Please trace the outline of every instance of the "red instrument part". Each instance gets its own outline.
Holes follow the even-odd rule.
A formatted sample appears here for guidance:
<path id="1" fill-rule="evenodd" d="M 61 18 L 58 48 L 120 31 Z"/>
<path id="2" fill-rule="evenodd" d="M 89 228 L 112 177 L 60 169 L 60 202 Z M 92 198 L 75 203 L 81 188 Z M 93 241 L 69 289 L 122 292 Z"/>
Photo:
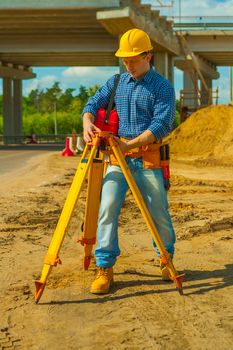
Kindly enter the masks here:
<path id="1" fill-rule="evenodd" d="M 96 127 L 97 127 L 102 131 L 107 131 L 113 133 L 114 135 L 118 135 L 119 119 L 118 114 L 116 110 L 112 110 L 107 121 L 105 120 L 106 114 L 106 110 L 103 108 L 102 108 L 97 111 L 96 119 L 94 123 Z"/>

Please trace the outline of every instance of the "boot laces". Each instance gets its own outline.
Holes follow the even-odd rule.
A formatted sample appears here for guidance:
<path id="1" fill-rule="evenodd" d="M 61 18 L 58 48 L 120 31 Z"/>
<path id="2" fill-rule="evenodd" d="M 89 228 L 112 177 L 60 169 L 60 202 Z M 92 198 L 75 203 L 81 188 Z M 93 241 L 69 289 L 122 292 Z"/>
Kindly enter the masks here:
<path id="1" fill-rule="evenodd" d="M 108 277 L 108 271 L 109 269 L 108 268 L 100 267 L 99 268 L 97 274 L 97 278 L 103 276 Z"/>

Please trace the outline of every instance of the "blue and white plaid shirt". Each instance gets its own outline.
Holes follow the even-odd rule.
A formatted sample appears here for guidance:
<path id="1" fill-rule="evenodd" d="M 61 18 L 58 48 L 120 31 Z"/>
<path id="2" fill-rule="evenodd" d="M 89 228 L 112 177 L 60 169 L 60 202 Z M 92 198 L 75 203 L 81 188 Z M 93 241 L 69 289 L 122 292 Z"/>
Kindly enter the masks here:
<path id="1" fill-rule="evenodd" d="M 133 139 L 146 130 L 150 130 L 157 139 L 165 137 L 172 129 L 175 113 L 175 94 L 174 89 L 168 81 L 151 68 L 141 79 L 137 80 L 133 79 L 129 73 L 125 73 L 121 75 L 115 96 L 115 103 L 119 118 L 119 136 L 129 139 Z M 98 109 L 107 107 L 114 85 L 116 74 L 107 81 L 103 87 L 98 90 L 94 96 L 89 99 L 82 113 L 89 112 L 95 116 Z"/>

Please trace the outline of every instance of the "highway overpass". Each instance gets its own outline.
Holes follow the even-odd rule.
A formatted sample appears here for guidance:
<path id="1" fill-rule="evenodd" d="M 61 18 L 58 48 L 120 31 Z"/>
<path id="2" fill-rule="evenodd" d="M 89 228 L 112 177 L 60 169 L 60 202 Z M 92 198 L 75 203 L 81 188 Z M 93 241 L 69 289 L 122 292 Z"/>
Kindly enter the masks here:
<path id="1" fill-rule="evenodd" d="M 160 15 L 159 11 L 152 9 L 150 5 L 141 4 L 141 0 L 101 0 L 95 1 L 81 0 L 49 0 L 5 0 L 0 2 L 0 75 L 3 79 L 3 85 L 4 105 L 3 109 L 4 121 L 4 135 L 22 135 L 22 80 L 35 78 L 32 67 L 39 66 L 119 66 L 122 70 L 122 65 L 114 55 L 118 45 L 120 36 L 130 28 L 137 27 L 146 31 L 149 35 L 152 41 L 154 49 L 154 64 L 157 71 L 173 82 L 174 78 L 173 71 L 174 65 L 184 71 L 184 89 L 194 89 L 195 82 L 190 78 L 190 72 L 193 68 L 184 56 L 185 55 L 176 32 L 173 27 L 173 22 Z M 233 61 L 233 31 L 211 30 L 196 30 L 181 31 L 195 55 L 200 72 L 209 88 L 212 88 L 212 80 L 218 78 L 217 66 L 230 65 Z M 196 74 L 195 78 L 197 82 L 200 77 Z"/>

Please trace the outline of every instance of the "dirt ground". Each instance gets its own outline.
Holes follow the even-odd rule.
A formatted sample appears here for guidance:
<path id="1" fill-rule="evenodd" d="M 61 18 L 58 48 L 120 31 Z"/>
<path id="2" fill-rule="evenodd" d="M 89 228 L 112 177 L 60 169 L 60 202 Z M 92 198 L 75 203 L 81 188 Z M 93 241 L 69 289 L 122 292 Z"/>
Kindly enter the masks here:
<path id="1" fill-rule="evenodd" d="M 34 303 L 34 280 L 39 277 L 47 250 L 79 160 L 78 157 L 62 157 L 60 152 L 35 157 L 21 170 L 1 177 L 0 188 L 1 193 L 0 208 L 0 274 L 1 278 L 0 313 L 0 349 L 58 350 L 62 349 L 95 350 L 130 350 L 229 349 L 233 349 L 233 171 L 233 167 L 204 166 L 199 162 L 185 158 L 172 161 L 172 186 L 169 192 L 170 209 L 177 237 L 176 250 L 174 262 L 177 271 L 185 271 L 184 296 L 180 296 L 172 283 L 160 281 L 158 260 L 151 245 L 151 237 L 131 194 L 128 194 L 120 219 L 119 233 L 120 239 L 121 255 L 115 266 L 115 283 L 111 294 L 103 296 L 96 296 L 89 293 L 89 287 L 95 273 L 94 261 L 87 272 L 82 269 L 83 248 L 77 242 L 83 217 L 85 191 L 82 192 L 60 252 L 62 264 L 53 269 L 39 305 Z"/>

